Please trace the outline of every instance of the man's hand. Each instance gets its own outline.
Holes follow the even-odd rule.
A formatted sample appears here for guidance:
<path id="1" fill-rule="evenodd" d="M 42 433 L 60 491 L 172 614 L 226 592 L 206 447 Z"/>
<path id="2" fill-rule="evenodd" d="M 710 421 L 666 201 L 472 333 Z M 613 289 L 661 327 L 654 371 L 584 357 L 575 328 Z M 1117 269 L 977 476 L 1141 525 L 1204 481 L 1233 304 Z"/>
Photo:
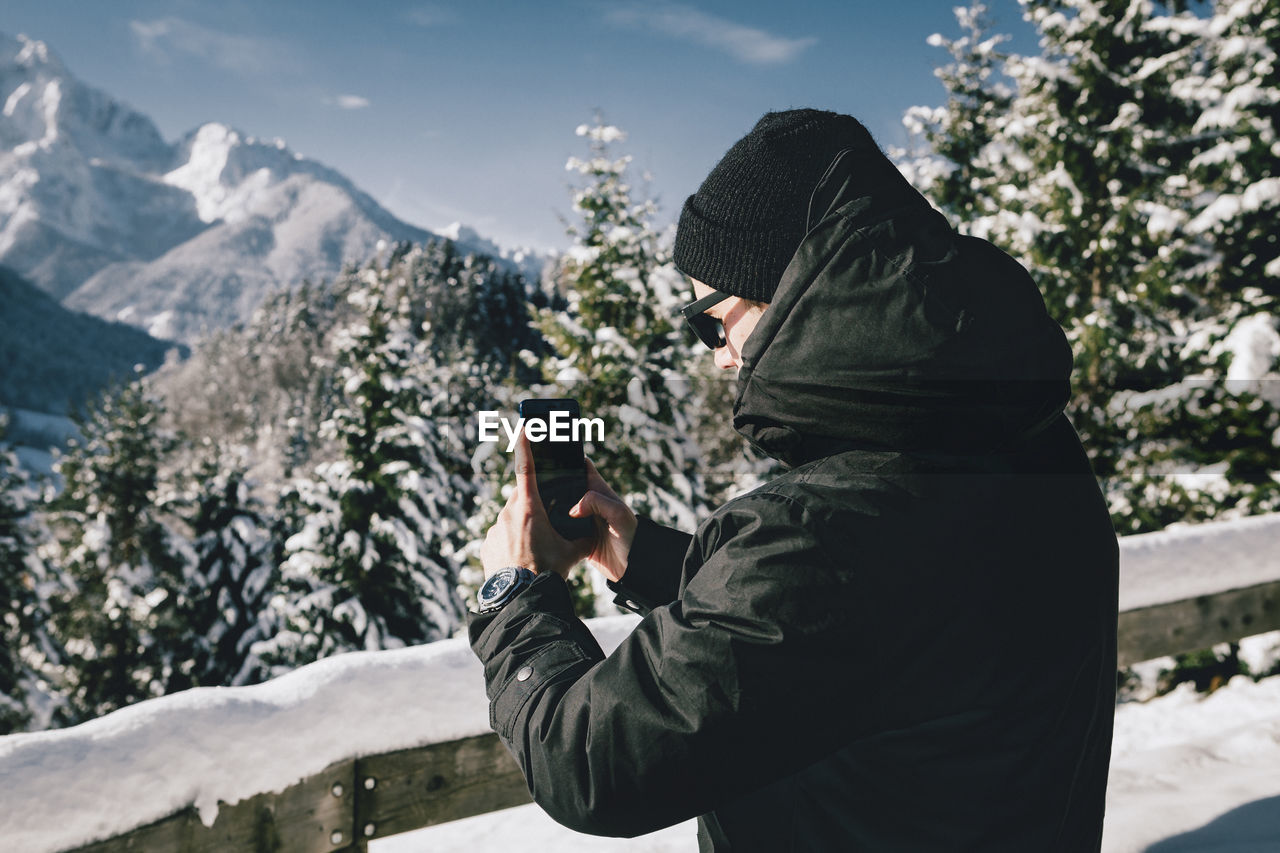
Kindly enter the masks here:
<path id="1" fill-rule="evenodd" d="M 588 459 L 587 492 L 579 502 L 569 510 L 569 515 L 576 517 L 595 516 L 597 533 L 590 552 L 585 556 L 599 571 L 612 581 L 619 581 L 626 570 L 629 552 L 634 539 L 638 523 L 635 514 L 604 481 L 593 464 Z"/>
<path id="2" fill-rule="evenodd" d="M 531 450 L 527 438 L 521 433 L 515 452 L 516 484 L 496 522 L 487 533 L 480 555 L 486 578 L 503 567 L 522 566 L 538 573 L 550 571 L 565 577 L 575 564 L 592 552 L 593 541 L 589 538 L 570 541 L 563 538 L 552 527 L 538 492 Z"/>
<path id="3" fill-rule="evenodd" d="M 638 524 L 635 514 L 605 482 L 593 464 L 587 460 L 587 493 L 568 512 L 573 517 L 596 517 L 596 537 L 570 541 L 563 538 L 552 528 L 538 492 L 531 450 L 526 437 L 522 433 L 515 449 L 516 485 L 496 522 L 488 531 L 480 555 L 486 577 L 507 566 L 523 566 L 536 572 L 551 571 L 566 577 L 573 565 L 585 558 L 610 580 L 619 581 L 626 569 L 629 552 Z"/>

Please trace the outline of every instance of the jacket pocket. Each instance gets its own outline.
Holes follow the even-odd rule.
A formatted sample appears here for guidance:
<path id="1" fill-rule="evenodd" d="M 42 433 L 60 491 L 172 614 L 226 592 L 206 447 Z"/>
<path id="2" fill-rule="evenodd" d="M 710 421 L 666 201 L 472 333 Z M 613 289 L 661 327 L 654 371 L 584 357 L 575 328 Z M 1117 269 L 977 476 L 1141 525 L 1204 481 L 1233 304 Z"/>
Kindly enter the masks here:
<path id="1" fill-rule="evenodd" d="M 529 701 L 557 677 L 578 663 L 591 660 L 587 653 L 574 641 L 560 640 L 548 644 L 523 661 L 499 688 L 490 704 L 490 725 L 508 744 L 512 741 L 518 720 Z"/>

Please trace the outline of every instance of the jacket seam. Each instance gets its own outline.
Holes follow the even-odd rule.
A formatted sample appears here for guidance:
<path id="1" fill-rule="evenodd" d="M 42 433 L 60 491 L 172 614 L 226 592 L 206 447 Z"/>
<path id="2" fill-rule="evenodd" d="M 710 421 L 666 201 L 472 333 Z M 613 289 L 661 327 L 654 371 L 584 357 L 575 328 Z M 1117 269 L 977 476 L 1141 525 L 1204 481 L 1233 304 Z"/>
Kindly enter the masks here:
<path id="1" fill-rule="evenodd" d="M 812 518 L 813 514 L 804 503 L 793 497 L 772 491 L 755 491 L 725 506 L 732 506 L 736 504 L 744 504 L 755 498 L 765 499 L 768 503 L 783 503 L 791 507 L 798 509 L 802 516 Z M 801 523 L 800 527 L 809 531 L 822 554 L 830 562 L 834 564 L 839 562 L 828 548 L 827 544 L 822 538 L 818 537 L 812 525 L 805 525 Z M 715 550 L 717 551 L 726 544 L 728 540 L 723 540 Z"/>

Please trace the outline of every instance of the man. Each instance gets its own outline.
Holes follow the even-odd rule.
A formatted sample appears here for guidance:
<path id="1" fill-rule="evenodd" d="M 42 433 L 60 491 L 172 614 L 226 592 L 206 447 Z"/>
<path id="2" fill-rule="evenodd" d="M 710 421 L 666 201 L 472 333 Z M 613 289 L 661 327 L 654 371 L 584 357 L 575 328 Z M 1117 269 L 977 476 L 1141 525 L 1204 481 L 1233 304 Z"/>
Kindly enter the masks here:
<path id="1" fill-rule="evenodd" d="M 1061 411 L 1069 393 L 1070 349 L 1025 270 L 989 243 L 957 234 L 900 175 L 854 118 L 831 113 L 799 110 L 768 114 L 726 154 L 683 208 L 675 244 L 675 262 L 694 282 L 696 302 L 685 312 L 721 367 L 739 369 L 733 426 L 754 444 L 791 466 L 787 474 L 723 506 L 690 537 L 635 518 L 593 469 L 576 514 L 597 517 L 598 538 L 569 543 L 551 532 L 538 499 L 526 445 L 519 448 L 517 488 L 482 548 L 486 574 L 521 566 L 537 575 L 470 622 L 471 645 L 484 663 L 493 725 L 515 755 L 535 801 L 566 826 L 601 835 L 639 835 L 699 814 L 700 849 L 741 851 L 1086 851 L 1099 849 L 1114 708 L 1117 544 L 1105 505 L 1076 435 Z M 587 556 L 644 618 L 608 659 L 573 613 L 562 574 Z"/>

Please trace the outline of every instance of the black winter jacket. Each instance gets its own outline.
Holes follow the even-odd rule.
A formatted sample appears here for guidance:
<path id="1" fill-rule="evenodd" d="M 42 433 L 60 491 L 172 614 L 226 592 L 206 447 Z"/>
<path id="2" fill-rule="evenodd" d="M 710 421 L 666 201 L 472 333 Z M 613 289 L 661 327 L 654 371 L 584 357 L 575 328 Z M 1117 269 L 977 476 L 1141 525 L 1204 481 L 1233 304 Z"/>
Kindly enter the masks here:
<path id="1" fill-rule="evenodd" d="M 692 537 L 642 521 L 619 591 L 645 618 L 608 658 L 573 613 L 564 581 L 548 573 L 498 614 L 471 618 L 470 641 L 484 665 L 493 725 L 521 766 L 534 799 L 559 822 L 583 832 L 617 836 L 641 835 L 698 814 L 700 849 L 722 851 L 986 851 L 1079 853 L 1099 849 L 1114 708 L 1117 547 L 1107 510 L 1075 433 L 1061 412 L 1068 393 L 1070 350 L 1024 269 L 988 243 L 956 235 L 870 144 L 841 154 L 814 195 L 810 230 L 744 351 L 733 421 L 747 438 L 793 467 L 783 476 L 719 509 Z"/>

